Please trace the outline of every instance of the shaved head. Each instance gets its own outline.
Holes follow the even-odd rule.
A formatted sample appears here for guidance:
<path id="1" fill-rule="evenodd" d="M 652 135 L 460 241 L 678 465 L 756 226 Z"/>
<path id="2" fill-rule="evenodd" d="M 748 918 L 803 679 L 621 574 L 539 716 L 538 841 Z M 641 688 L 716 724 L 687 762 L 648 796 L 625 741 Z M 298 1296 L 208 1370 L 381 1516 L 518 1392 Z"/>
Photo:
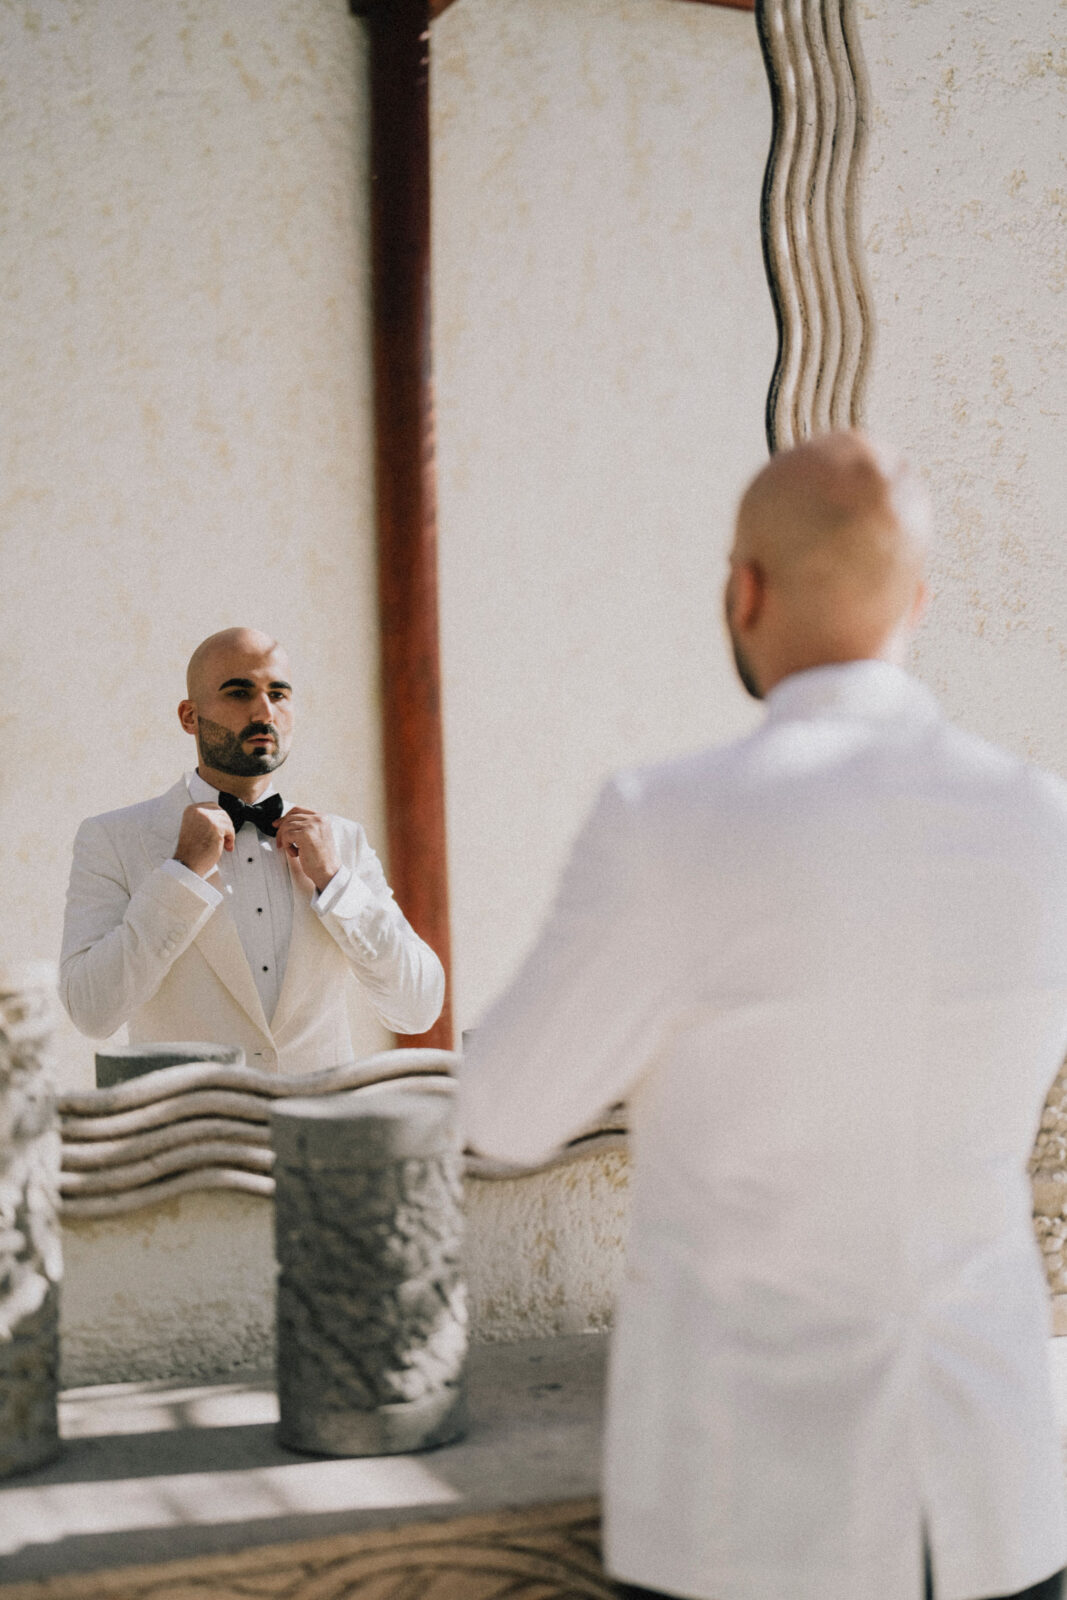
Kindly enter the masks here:
<path id="1" fill-rule="evenodd" d="M 186 732 L 196 737 L 200 775 L 216 788 L 253 800 L 265 785 L 270 773 L 284 762 L 290 748 L 294 718 L 291 673 L 287 655 L 275 639 L 261 630 L 236 626 L 216 633 L 204 640 L 193 653 L 187 668 L 187 696 L 178 707 L 179 720 Z"/>
<path id="2" fill-rule="evenodd" d="M 288 667 L 287 659 L 277 640 L 259 630 L 242 627 L 232 627 L 209 636 L 196 647 L 189 661 L 186 674 L 187 696 L 195 703 L 213 688 L 218 664 L 222 660 L 278 655 Z"/>
<path id="3" fill-rule="evenodd" d="M 925 488 L 904 459 L 853 430 L 825 434 L 772 458 L 747 489 L 739 509 L 727 596 L 728 621 L 742 679 L 752 689 L 744 668 L 758 681 L 815 665 L 894 653 L 901 628 L 916 620 L 921 605 L 922 575 L 933 520 Z M 739 584 L 749 601 L 750 579 L 759 587 L 758 637 L 745 638 L 748 607 L 739 627 L 736 601 Z M 752 649 L 767 659 L 752 672 Z"/>
<path id="4" fill-rule="evenodd" d="M 923 558 L 930 531 L 930 509 L 923 487 L 904 459 L 877 446 L 856 431 L 827 434 L 774 457 L 746 490 L 738 513 L 735 553 L 760 560 L 790 583 L 805 585 L 850 581 L 873 589 L 891 580 L 897 566 L 912 567 Z"/>

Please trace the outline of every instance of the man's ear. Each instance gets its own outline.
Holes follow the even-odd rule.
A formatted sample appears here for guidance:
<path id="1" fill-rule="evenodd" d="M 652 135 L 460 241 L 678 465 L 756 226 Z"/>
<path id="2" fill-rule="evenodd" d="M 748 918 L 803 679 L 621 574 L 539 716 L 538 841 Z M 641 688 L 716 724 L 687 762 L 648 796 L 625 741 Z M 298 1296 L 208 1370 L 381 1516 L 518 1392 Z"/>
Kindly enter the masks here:
<path id="1" fill-rule="evenodd" d="M 908 625 L 910 629 L 916 629 L 921 622 L 926 612 L 930 598 L 929 589 L 925 581 L 920 579 L 908 618 Z"/>
<path id="2" fill-rule="evenodd" d="M 737 561 L 732 570 L 732 615 L 734 626 L 742 633 L 747 632 L 758 622 L 763 609 L 766 591 L 766 580 L 761 566 L 756 560 Z"/>
<path id="3" fill-rule="evenodd" d="M 187 699 L 180 702 L 178 709 L 178 716 L 182 727 L 186 733 L 195 736 L 197 729 L 197 710 L 195 704 Z"/>

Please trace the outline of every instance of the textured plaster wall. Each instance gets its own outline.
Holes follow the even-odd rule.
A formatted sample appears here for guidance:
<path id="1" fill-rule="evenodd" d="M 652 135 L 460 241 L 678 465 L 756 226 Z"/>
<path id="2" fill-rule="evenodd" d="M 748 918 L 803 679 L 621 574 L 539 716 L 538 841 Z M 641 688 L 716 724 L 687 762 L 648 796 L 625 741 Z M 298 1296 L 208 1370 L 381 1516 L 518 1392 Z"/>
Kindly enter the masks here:
<path id="1" fill-rule="evenodd" d="M 774 322 L 760 255 L 758 200 L 770 135 L 769 95 L 751 14 L 656 0 L 458 0 L 433 27 L 432 67 L 436 365 L 443 661 L 457 1021 L 468 1028 L 509 976 L 540 923 L 566 850 L 603 777 L 617 766 L 648 761 L 735 735 L 753 716 L 734 680 L 719 624 L 720 591 L 735 502 L 746 479 L 765 459 L 762 411 L 775 354 Z"/>
<path id="2" fill-rule="evenodd" d="M 71 838 L 82 816 L 160 793 L 193 760 L 175 717 L 186 656 L 204 634 L 246 620 L 277 633 L 293 652 L 301 722 L 283 793 L 363 819 L 381 842 L 368 337 L 364 36 L 343 0 L 199 0 L 147 7 L 139 0 L 4 0 L 0 5 L 0 293 L 5 331 L 0 377 L 0 809 L 3 869 L 0 959 L 56 957 Z M 91 1082 L 91 1047 L 69 1030 L 61 1043 L 66 1082 Z M 368 1052 L 384 1037 L 366 1014 L 360 1028 Z"/>
<path id="3" fill-rule="evenodd" d="M 265 1200 L 224 1190 L 192 1194 L 110 1220 L 67 1222 L 63 1234 L 65 1273 L 61 1303 L 63 1381 L 66 1385 L 173 1376 L 191 1378 L 270 1368 L 274 1357 L 273 1205 Z M 627 1212 L 626 1156 L 613 1152 L 525 1179 L 467 1182 L 465 1255 L 472 1337 L 487 1341 L 596 1331 L 608 1326 L 621 1263 Z"/>
<path id="4" fill-rule="evenodd" d="M 1067 558 L 1067 481 L 1063 469 L 1067 379 L 1067 6 L 1047 0 L 984 0 L 962 7 L 929 0 L 858 0 L 857 14 L 870 77 L 874 114 L 863 210 L 878 337 L 868 411 L 870 426 L 902 444 L 926 468 L 935 500 L 941 538 L 933 569 L 933 605 L 915 651 L 914 664 L 960 722 L 1067 774 Z"/>
<path id="5" fill-rule="evenodd" d="M 61 1375 L 64 1386 L 170 1376 L 196 1378 L 238 1371 L 268 1370 L 273 1360 L 274 1328 L 272 1205 L 261 1198 L 223 1191 L 189 1194 L 115 1219 L 69 1222 L 63 1228 L 64 1278 L 60 1303 Z"/>

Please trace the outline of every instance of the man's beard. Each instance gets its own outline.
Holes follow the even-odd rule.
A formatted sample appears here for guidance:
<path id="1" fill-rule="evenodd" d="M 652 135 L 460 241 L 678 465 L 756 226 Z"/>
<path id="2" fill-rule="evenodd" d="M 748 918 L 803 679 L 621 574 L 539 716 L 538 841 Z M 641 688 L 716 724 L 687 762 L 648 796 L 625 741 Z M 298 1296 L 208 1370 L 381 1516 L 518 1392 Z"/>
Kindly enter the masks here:
<path id="1" fill-rule="evenodd" d="M 288 752 L 282 750 L 276 729 L 267 724 L 256 723 L 248 725 L 238 734 L 201 716 L 197 724 L 197 743 L 201 762 L 212 770 L 234 776 L 249 777 L 271 772 L 284 763 Z M 272 747 L 245 752 L 241 743 L 257 734 L 271 734 L 277 743 Z"/>

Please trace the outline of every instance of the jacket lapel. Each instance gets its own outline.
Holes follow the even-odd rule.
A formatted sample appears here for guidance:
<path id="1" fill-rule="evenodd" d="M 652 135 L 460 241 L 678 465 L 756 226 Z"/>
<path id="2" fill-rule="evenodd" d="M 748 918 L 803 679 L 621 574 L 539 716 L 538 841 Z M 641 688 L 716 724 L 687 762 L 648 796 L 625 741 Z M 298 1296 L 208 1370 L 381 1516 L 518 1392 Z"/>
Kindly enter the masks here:
<path id="1" fill-rule="evenodd" d="M 224 901 L 216 909 L 194 940 L 194 944 L 235 1000 L 264 1035 L 271 1040 L 271 1030 L 236 929 Z M 155 868 L 173 855 L 183 810 L 192 803 L 184 777 L 160 798 L 155 814 L 142 830 L 142 844 L 151 867 Z M 297 910 L 294 896 L 294 931 Z"/>

